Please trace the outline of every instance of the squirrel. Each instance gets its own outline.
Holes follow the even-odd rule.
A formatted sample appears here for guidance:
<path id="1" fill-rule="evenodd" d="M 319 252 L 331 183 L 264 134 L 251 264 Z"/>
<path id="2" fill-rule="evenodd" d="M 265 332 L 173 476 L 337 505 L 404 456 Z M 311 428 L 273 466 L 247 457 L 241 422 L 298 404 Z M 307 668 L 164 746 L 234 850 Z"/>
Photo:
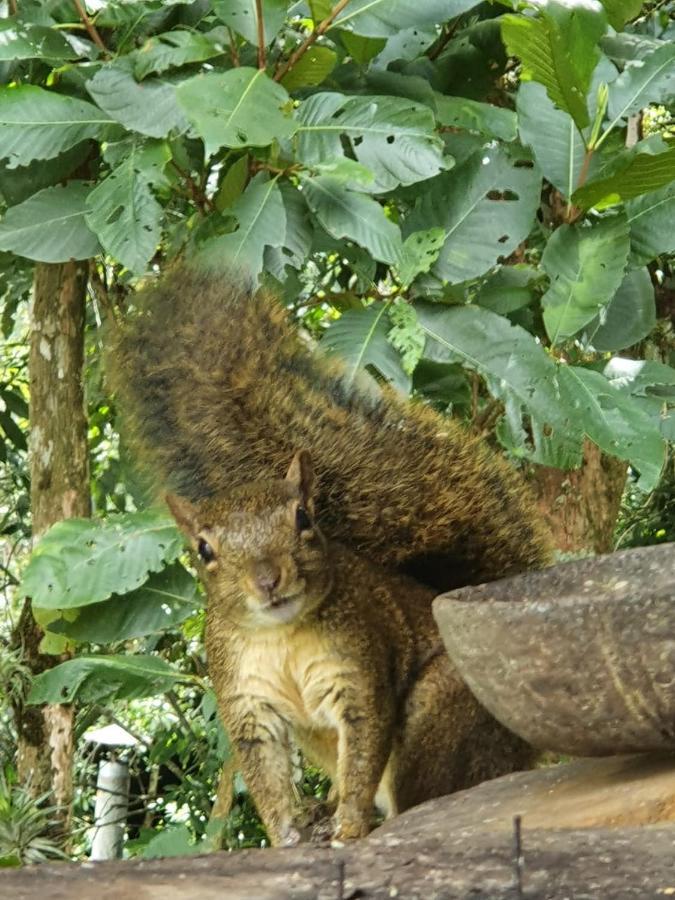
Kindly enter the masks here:
<path id="1" fill-rule="evenodd" d="M 431 611 L 436 586 L 488 580 L 548 562 L 548 535 L 525 486 L 511 469 L 464 429 L 427 407 L 404 400 L 387 388 L 377 397 L 346 381 L 341 363 L 310 353 L 273 298 L 205 273 L 183 269 L 136 297 L 137 311 L 121 325 L 107 372 L 127 422 L 131 445 L 153 462 L 175 519 L 191 545 L 207 595 L 206 648 L 210 677 L 238 764 L 273 845 L 292 844 L 300 840 L 291 782 L 291 744 L 331 775 L 337 799 L 333 836 L 351 840 L 369 833 L 375 806 L 390 817 L 420 802 L 529 765 L 535 752 L 479 705 L 445 653 Z"/>

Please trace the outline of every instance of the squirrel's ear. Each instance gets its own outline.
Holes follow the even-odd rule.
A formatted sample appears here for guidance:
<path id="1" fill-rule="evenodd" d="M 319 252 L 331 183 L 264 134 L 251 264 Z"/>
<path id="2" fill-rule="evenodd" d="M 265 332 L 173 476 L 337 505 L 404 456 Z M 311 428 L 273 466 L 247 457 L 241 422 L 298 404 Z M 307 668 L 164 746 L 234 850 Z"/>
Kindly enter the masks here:
<path id="1" fill-rule="evenodd" d="M 291 463 L 286 476 L 286 480 L 292 484 L 297 490 L 301 497 L 303 505 L 308 505 L 312 498 L 315 476 L 311 456 L 308 451 L 303 450 L 296 453 Z"/>
<path id="2" fill-rule="evenodd" d="M 188 501 L 168 492 L 165 496 L 165 500 L 180 529 L 191 539 L 195 539 L 199 530 L 199 526 L 196 507 Z"/>

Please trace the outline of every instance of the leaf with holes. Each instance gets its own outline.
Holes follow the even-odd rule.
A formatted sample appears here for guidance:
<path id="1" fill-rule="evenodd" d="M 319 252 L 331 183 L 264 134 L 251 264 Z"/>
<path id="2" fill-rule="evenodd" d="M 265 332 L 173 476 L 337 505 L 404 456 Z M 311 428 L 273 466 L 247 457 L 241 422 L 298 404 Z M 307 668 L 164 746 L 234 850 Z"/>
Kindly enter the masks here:
<path id="1" fill-rule="evenodd" d="M 32 85 L 19 85 L 10 87 L 0 87 L 0 158 L 8 158 L 10 167 L 24 166 L 37 159 L 52 159 L 62 152 L 87 139 L 100 137 L 111 121 L 107 114 L 90 103 Z"/>
<path id="2" fill-rule="evenodd" d="M 592 0 L 583 5 L 567 5 L 557 0 L 550 0 L 545 6 L 538 7 L 539 16 L 505 15 L 502 19 L 502 36 L 509 53 L 522 61 L 522 80 L 533 80 L 543 85 L 554 104 L 569 114 L 580 129 L 590 124 L 586 101 L 592 74 L 600 57 L 597 43 L 606 30 L 605 15 L 600 4 Z"/>
<path id="3" fill-rule="evenodd" d="M 286 74 L 281 80 L 281 84 L 289 91 L 314 86 L 322 83 L 335 68 L 338 58 L 334 50 L 327 47 L 314 45 L 310 48 Z"/>
<path id="4" fill-rule="evenodd" d="M 182 550 L 182 540 L 173 520 L 164 512 L 146 510 L 138 513 L 111 516 L 104 521 L 74 518 L 57 523 L 43 536 L 32 554 L 21 583 L 21 596 L 30 596 L 37 606 L 46 609 L 67 609 L 97 603 L 107 599 L 114 593 L 124 593 L 139 587 L 147 578 L 149 573 L 159 571 L 168 562 L 174 561 Z"/>
<path id="5" fill-rule="evenodd" d="M 668 102 L 675 94 L 675 43 L 671 41 L 640 59 L 628 63 L 622 73 L 609 87 L 608 113 L 612 120 L 606 131 L 607 134 L 619 121 L 637 113 L 651 103 Z"/>
<path id="6" fill-rule="evenodd" d="M 648 270 L 645 267 L 628 272 L 619 288 L 604 308 L 601 315 L 591 322 L 586 329 L 588 342 L 598 351 L 615 351 L 627 348 L 646 337 L 653 329 L 656 323 L 656 310 L 654 290 Z"/>
<path id="7" fill-rule="evenodd" d="M 567 403 L 575 409 L 578 427 L 582 428 L 585 434 L 605 452 L 628 462 L 640 473 L 639 485 L 644 491 L 652 490 L 658 483 L 665 456 L 665 445 L 657 426 L 632 398 L 619 391 L 599 372 L 575 366 L 565 366 L 560 369 L 561 384 L 567 396 Z"/>
<path id="8" fill-rule="evenodd" d="M 673 225 L 675 218 L 675 181 L 658 190 L 627 202 L 625 208 L 630 231 L 631 247 L 631 265 L 640 265 L 649 262 L 659 255 L 675 251 L 675 229 Z"/>
<path id="9" fill-rule="evenodd" d="M 0 23 L 0 61 L 9 61 L 23 59 L 39 59 L 44 63 L 57 66 L 66 61 L 78 59 L 80 55 L 76 52 L 62 33 L 49 26 L 8 19 Z"/>
<path id="10" fill-rule="evenodd" d="M 399 281 L 402 285 L 407 287 L 421 272 L 428 272 L 436 260 L 445 240 L 445 230 L 437 227 L 425 230 L 415 231 L 407 237 L 403 244 L 400 262 L 396 268 Z"/>
<path id="11" fill-rule="evenodd" d="M 501 108 L 489 103 L 483 103 L 461 97 L 452 97 L 435 92 L 436 110 L 436 117 L 439 125 L 473 131 L 509 142 L 515 140 L 517 136 L 517 116 L 512 110 Z"/>
<path id="12" fill-rule="evenodd" d="M 530 233 L 540 201 L 541 176 L 537 168 L 514 152 L 512 157 L 505 149 L 497 148 L 481 149 L 456 169 L 433 180 L 418 201 L 408 221 L 408 229 L 412 231 L 436 226 L 444 228 L 446 239 L 432 271 L 439 277 L 452 283 L 458 283 L 483 274 L 497 262 L 498 258 L 508 256 Z"/>
<path id="13" fill-rule="evenodd" d="M 412 28 L 434 30 L 440 24 L 455 18 L 476 5 L 475 0 L 424 0 L 424 3 L 413 3 L 408 0 L 352 0 L 336 18 L 332 27 L 344 29 L 358 35 L 373 37 L 390 37 L 405 29 Z"/>
<path id="14" fill-rule="evenodd" d="M 213 7 L 215 14 L 224 24 L 240 35 L 249 43 L 257 47 L 258 43 L 258 32 L 257 5 L 255 0 L 215 0 Z M 263 11 L 264 35 L 264 42 L 267 46 L 274 40 L 284 23 L 288 9 L 287 0 L 265 0 L 259 5 Z"/>
<path id="15" fill-rule="evenodd" d="M 171 132 L 183 132 L 187 127 L 187 121 L 177 103 L 174 86 L 158 79 L 150 79 L 138 84 L 133 75 L 133 59 L 128 57 L 104 66 L 86 84 L 87 90 L 99 106 L 114 119 L 130 130 L 156 138 L 164 137 Z"/>
<path id="16" fill-rule="evenodd" d="M 242 66 L 222 73 L 201 74 L 181 83 L 177 89 L 178 100 L 195 131 L 204 140 L 207 156 L 211 155 L 222 147 L 240 148 L 249 146 L 262 147 L 291 136 L 297 129 L 297 123 L 291 118 L 289 96 L 284 88 L 270 79 L 262 70 Z"/>
<path id="17" fill-rule="evenodd" d="M 331 353 L 339 356 L 346 365 L 344 380 L 349 387 L 358 379 L 360 372 L 368 366 L 374 367 L 379 373 L 403 392 L 408 393 L 410 389 L 410 378 L 404 371 L 400 356 L 389 341 L 387 337 L 391 324 L 387 314 L 389 304 L 384 302 L 364 308 L 348 310 L 326 330 L 321 342 L 321 347 Z"/>
<path id="18" fill-rule="evenodd" d="M 579 466 L 582 456 L 582 435 L 575 422 L 575 409 L 562 403 L 559 382 L 559 368 L 532 335 L 519 326 L 511 324 L 505 317 L 476 306 L 448 307 L 423 303 L 416 305 L 419 321 L 427 337 L 424 358 L 437 363 L 460 363 L 484 377 L 491 394 L 504 402 L 505 413 L 498 430 L 499 437 L 514 453 L 544 464 L 563 468 Z"/>
<path id="19" fill-rule="evenodd" d="M 208 34 L 191 31 L 175 30 L 151 36 L 134 54 L 134 76 L 142 81 L 149 74 L 160 73 L 168 69 L 210 59 L 223 53 L 224 48 L 215 34 L 213 41 Z"/>
<path id="20" fill-rule="evenodd" d="M 75 618 L 70 616 L 54 620 L 46 627 L 50 631 L 80 642 L 111 643 L 160 632 L 183 621 L 195 612 L 201 604 L 195 579 L 180 563 L 174 563 L 160 572 L 151 574 L 146 582 L 137 589 L 122 595 L 116 595 L 105 601 L 81 607 L 74 612 Z"/>
<path id="21" fill-rule="evenodd" d="M 31 704 L 54 703 L 70 703 L 77 699 L 83 703 L 99 702 L 103 700 L 137 699 L 164 693 L 180 682 L 194 681 L 194 678 L 175 669 L 158 656 L 139 655 L 82 656 L 68 660 L 34 677 L 27 702 Z"/>
<path id="22" fill-rule="evenodd" d="M 573 194 L 572 199 L 574 204 L 585 210 L 592 208 L 603 209 L 656 190 L 675 181 L 675 147 L 662 153 L 635 153 L 627 159 L 626 163 L 608 177 L 587 183 Z"/>
<path id="23" fill-rule="evenodd" d="M 390 190 L 401 184 L 412 184 L 434 176 L 445 168 L 443 143 L 436 134 L 433 112 L 427 107 L 399 97 L 383 96 L 347 97 L 336 92 L 321 92 L 310 97 L 302 103 L 298 112 L 299 125 L 296 138 L 296 155 L 299 160 L 309 165 L 335 160 L 346 154 L 341 140 L 346 140 L 358 162 L 374 173 L 375 179 L 368 188 L 369 192 L 378 193 Z"/>
<path id="24" fill-rule="evenodd" d="M 140 274 L 146 270 L 147 264 L 154 254 L 160 239 L 163 209 L 154 196 L 138 164 L 137 153 L 135 149 L 91 192 L 87 200 L 87 223 L 96 234 L 107 252 L 132 272 Z"/>
<path id="25" fill-rule="evenodd" d="M 56 263 L 76 259 L 87 259 L 100 251 L 100 245 L 96 236 L 88 226 L 85 217 L 87 199 L 91 190 L 91 185 L 78 181 L 70 181 L 67 185 L 50 187 L 36 193 L 20 204 L 9 208 L 0 222 L 0 250 L 7 250 L 36 261 Z"/>
<path id="26" fill-rule="evenodd" d="M 242 271 L 256 279 L 263 268 L 263 256 L 265 247 L 280 247 L 284 241 L 286 228 L 286 214 L 277 179 L 269 179 L 268 174 L 260 172 L 249 184 L 246 189 L 229 211 L 237 219 L 237 227 L 235 231 L 205 241 L 198 256 L 205 266 L 219 268 L 224 260 L 235 271 Z"/>
<path id="27" fill-rule="evenodd" d="M 324 176 L 315 178 L 303 177 L 302 184 L 309 208 L 326 231 L 335 238 L 347 238 L 367 249 L 376 260 L 397 264 L 401 258 L 402 242 L 399 227 L 386 217 L 383 207 L 372 197 L 346 189 L 341 180 Z"/>
<path id="28" fill-rule="evenodd" d="M 623 280 L 629 249 L 629 232 L 625 214 L 620 214 L 595 222 L 573 226 L 563 225 L 552 234 L 542 256 L 541 264 L 551 280 L 550 286 L 542 298 L 543 317 L 546 330 L 553 344 L 575 335 L 601 312 L 614 295 Z"/>

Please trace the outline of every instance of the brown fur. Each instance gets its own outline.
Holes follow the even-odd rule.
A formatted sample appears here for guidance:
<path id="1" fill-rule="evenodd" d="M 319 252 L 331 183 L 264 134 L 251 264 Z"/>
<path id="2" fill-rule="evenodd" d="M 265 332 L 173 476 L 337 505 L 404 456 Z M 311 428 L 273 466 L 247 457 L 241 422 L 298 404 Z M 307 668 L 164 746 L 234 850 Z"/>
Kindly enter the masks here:
<path id="1" fill-rule="evenodd" d="M 108 372 L 131 430 L 135 450 L 143 450 L 160 481 L 192 501 L 220 495 L 232 488 L 282 470 L 297 447 L 308 448 L 320 475 L 321 526 L 326 534 L 388 569 L 398 568 L 439 589 L 491 580 L 545 564 L 549 559 L 550 539 L 526 486 L 508 463 L 458 423 L 386 389 L 380 398 L 346 382 L 340 364 L 310 352 L 287 321 L 285 310 L 266 294 L 251 294 L 219 277 L 187 270 L 175 272 L 139 298 L 140 315 L 131 316 L 121 329 Z"/>
<path id="2" fill-rule="evenodd" d="M 308 455 L 297 455 L 285 481 L 261 481 L 196 504 L 170 496 L 169 504 L 195 549 L 207 554 L 200 566 L 208 595 L 206 644 L 211 675 L 223 719 L 248 785 L 273 844 L 297 842 L 291 775 L 291 741 L 299 745 L 307 757 L 329 773 L 337 790 L 336 837 L 344 839 L 361 837 L 370 830 L 375 801 L 390 816 L 418 803 L 527 765 L 533 756 L 530 748 L 491 718 L 465 686 L 444 652 L 430 611 L 433 591 L 401 575 L 390 575 L 358 554 L 336 543 L 327 544 L 313 519 L 313 480 Z M 309 529 L 298 528 L 298 505 L 311 517 Z"/>

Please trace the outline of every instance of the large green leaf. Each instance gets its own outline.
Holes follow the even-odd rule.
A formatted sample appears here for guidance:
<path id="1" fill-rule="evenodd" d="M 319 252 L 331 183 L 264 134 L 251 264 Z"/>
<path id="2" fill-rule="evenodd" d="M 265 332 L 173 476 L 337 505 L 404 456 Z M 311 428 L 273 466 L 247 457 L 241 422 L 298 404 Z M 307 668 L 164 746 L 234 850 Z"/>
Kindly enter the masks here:
<path id="1" fill-rule="evenodd" d="M 403 244 L 400 261 L 396 267 L 398 278 L 403 286 L 408 286 L 419 274 L 429 271 L 436 260 L 445 241 L 445 230 L 437 227 L 414 232 L 407 237 Z"/>
<path id="2" fill-rule="evenodd" d="M 346 365 L 345 382 L 349 385 L 353 384 L 365 366 L 372 366 L 404 393 L 408 393 L 410 389 L 410 379 L 403 369 L 400 356 L 388 340 L 387 335 L 391 324 L 387 315 L 389 303 L 384 302 L 364 308 L 349 310 L 328 328 L 321 341 L 321 347 L 341 357 Z"/>
<path id="3" fill-rule="evenodd" d="M 151 36 L 134 55 L 134 73 L 137 79 L 144 79 L 148 74 L 160 73 L 168 69 L 199 61 L 203 61 L 222 54 L 223 48 L 218 41 L 214 41 L 207 35 L 200 32 L 183 30 L 175 30 Z"/>
<path id="4" fill-rule="evenodd" d="M 90 194 L 87 201 L 87 223 L 96 234 L 107 252 L 131 271 L 140 274 L 145 271 L 149 260 L 154 255 L 161 233 L 162 208 L 155 198 L 139 163 L 140 147 L 133 149 L 126 157 Z"/>
<path id="5" fill-rule="evenodd" d="M 607 14 L 610 25 L 618 31 L 621 31 L 626 22 L 638 16 L 643 8 L 642 0 L 601 0 L 603 6 Z"/>
<path id="6" fill-rule="evenodd" d="M 0 223 L 0 250 L 8 250 L 27 258 L 43 262 L 64 262 L 70 259 L 87 259 L 99 252 L 100 246 L 96 236 L 85 222 L 86 202 L 92 186 L 79 181 L 72 181 L 65 185 L 46 188 L 30 197 L 22 203 L 7 210 Z"/>
<path id="7" fill-rule="evenodd" d="M 572 198 L 574 204 L 584 209 L 594 208 L 603 209 L 656 190 L 663 186 L 675 181 L 675 147 L 661 153 L 654 154 L 646 153 L 637 153 L 628 158 L 625 164 L 608 177 L 589 182 L 575 192 Z"/>
<path id="8" fill-rule="evenodd" d="M 558 0 L 550 0 L 545 6 L 540 6 L 538 18 L 522 15 L 507 15 L 502 18 L 502 36 L 510 54 L 519 58 L 523 65 L 522 79 L 537 81 L 545 87 L 549 97 L 558 107 L 568 113 L 580 129 L 590 124 L 586 99 L 593 71 L 600 57 L 597 42 L 606 30 L 605 16 L 600 5 L 592 2 L 564 4 Z"/>
<path id="9" fill-rule="evenodd" d="M 578 181 L 585 154 L 584 141 L 574 121 L 568 113 L 556 107 L 547 94 L 544 86 L 535 82 L 523 82 L 520 86 L 517 97 L 518 127 L 521 141 L 530 147 L 544 176 L 566 199 L 570 198 Z"/>
<path id="10" fill-rule="evenodd" d="M 32 85 L 21 85 L 9 87 L 0 87 L 0 157 L 8 159 L 11 167 L 24 166 L 36 159 L 51 159 L 82 141 L 100 136 L 104 127 L 110 124 L 110 119 L 105 112 L 86 102 Z"/>
<path id="11" fill-rule="evenodd" d="M 621 74 L 609 87 L 608 111 L 612 120 L 605 132 L 606 136 L 618 122 L 638 112 L 649 104 L 668 101 L 675 93 L 675 43 L 671 41 L 643 58 L 629 63 Z"/>
<path id="12" fill-rule="evenodd" d="M 141 512 L 110 517 L 103 522 L 87 519 L 71 519 L 62 521 L 53 526 L 39 542 L 24 573 L 21 586 L 22 595 L 31 597 L 36 606 L 47 609 L 67 609 L 97 603 L 107 599 L 115 593 L 125 593 L 138 587 L 147 579 L 149 573 L 159 571 L 166 563 L 175 560 L 182 550 L 182 540 L 173 520 L 165 513 L 153 509 Z"/>
<path id="13" fill-rule="evenodd" d="M 64 635 L 72 640 L 84 642 L 108 643 L 125 640 L 162 631 L 185 620 L 200 606 L 200 600 L 195 579 L 180 563 L 174 563 L 158 573 L 152 573 L 146 582 L 135 590 L 121 596 L 116 595 L 105 601 L 76 609 L 66 617 L 51 622 L 48 626 L 48 631 Z"/>
<path id="14" fill-rule="evenodd" d="M 30 165 L 11 168 L 6 161 L 0 162 L 0 193 L 9 207 L 20 203 L 44 188 L 55 185 L 63 181 L 84 162 L 90 151 L 89 145 L 85 142 L 76 145 L 53 159 L 45 160 L 34 160 Z"/>
<path id="15" fill-rule="evenodd" d="M 290 117 L 289 96 L 283 87 L 270 79 L 262 70 L 242 66 L 225 72 L 201 74 L 180 84 L 176 89 L 178 100 L 195 131 L 204 141 L 207 155 L 211 155 L 222 147 L 263 147 L 294 134 L 298 124 Z"/>
<path id="16" fill-rule="evenodd" d="M 42 25 L 8 19 L 0 23 L 0 61 L 24 59 L 39 59 L 48 64 L 57 65 L 65 61 L 78 59 L 80 55 L 76 52 L 62 33 L 52 28 Z"/>
<path id="17" fill-rule="evenodd" d="M 574 406 L 577 426 L 583 429 L 584 433 L 605 452 L 630 462 L 640 473 L 639 485 L 645 490 L 652 490 L 658 482 L 665 456 L 665 445 L 657 427 L 645 412 L 629 397 L 614 388 L 604 376 L 596 371 L 574 366 L 565 366 L 560 369 L 561 383 L 568 396 L 568 402 Z"/>
<path id="18" fill-rule="evenodd" d="M 62 663 L 38 675 L 34 679 L 28 699 L 29 704 L 56 703 L 72 703 L 75 699 L 85 703 L 97 702 L 105 699 L 133 699 L 161 694 L 175 686 L 177 682 L 195 680 L 173 668 L 160 657 L 145 655 L 102 655 L 98 656 L 81 656 Z"/>
<path id="19" fill-rule="evenodd" d="M 396 263 L 401 259 L 402 243 L 399 227 L 386 217 L 383 207 L 372 197 L 346 189 L 341 180 L 325 176 L 313 178 L 303 177 L 303 188 L 309 207 L 325 230 L 335 238 L 347 238 L 366 248 L 376 260 L 389 263 Z"/>
<path id="20" fill-rule="evenodd" d="M 289 91 L 314 86 L 322 83 L 334 69 L 338 61 L 337 52 L 327 47 L 314 45 L 298 61 L 281 80 L 282 85 Z"/>
<path id="21" fill-rule="evenodd" d="M 483 103 L 461 97 L 454 97 L 435 93 L 436 109 L 436 117 L 440 125 L 474 131 L 506 141 L 512 141 L 516 139 L 517 133 L 517 116 L 512 110 L 502 108 L 489 103 Z"/>
<path id="22" fill-rule="evenodd" d="M 533 285 L 540 277 L 538 270 L 528 265 L 519 264 L 503 266 L 494 273 L 490 275 L 480 287 L 474 301 L 479 305 L 502 315 L 506 315 L 532 303 L 534 298 Z"/>
<path id="23" fill-rule="evenodd" d="M 563 225 L 554 232 L 545 248 L 542 258 L 542 266 L 551 280 L 550 286 L 542 298 L 543 316 L 547 333 L 554 344 L 574 335 L 598 315 L 614 295 L 623 280 L 629 249 L 629 233 L 625 215 L 621 214 L 595 222 L 575 226 Z"/>
<path id="24" fill-rule="evenodd" d="M 581 460 L 582 435 L 575 423 L 574 409 L 562 404 L 558 378 L 558 367 L 532 335 L 519 326 L 513 325 L 504 317 L 476 306 L 448 307 L 420 303 L 416 308 L 420 323 L 428 339 L 423 357 L 438 363 L 459 362 L 483 376 L 492 394 L 504 402 L 505 416 L 499 431 L 501 437 L 513 451 L 543 464 L 564 467 L 577 466 Z M 524 415 L 530 418 L 531 436 L 523 422 Z"/>
<path id="25" fill-rule="evenodd" d="M 654 425 L 659 431 L 664 440 L 675 442 L 675 369 L 659 362 L 614 357 L 606 366 L 603 373 L 613 387 L 630 397 L 649 417 Z"/>
<path id="26" fill-rule="evenodd" d="M 455 18 L 475 6 L 475 0 L 426 0 L 422 3 L 415 4 L 409 0 L 352 0 L 335 20 L 334 26 L 354 32 L 355 34 L 373 37 L 390 37 L 405 29 L 412 28 L 434 30 L 438 24 Z"/>
<path id="27" fill-rule="evenodd" d="M 428 107 L 399 97 L 385 96 L 346 97 L 336 92 L 322 92 L 309 97 L 298 110 L 297 158 L 307 164 L 322 163 L 340 158 L 346 152 L 341 141 L 348 138 L 350 148 L 358 162 L 374 173 L 375 178 L 368 190 L 375 193 L 391 190 L 400 184 L 411 184 L 434 176 L 445 168 L 443 157 L 443 143 L 434 131 L 435 125 L 433 113 Z"/>
<path id="28" fill-rule="evenodd" d="M 675 251 L 675 229 L 672 224 L 675 220 L 675 182 L 656 191 L 626 202 L 626 211 L 631 240 L 631 264 L 638 265 L 649 262 L 660 254 Z"/>
<path id="29" fill-rule="evenodd" d="M 216 0 L 213 4 L 214 11 L 220 20 L 251 44 L 258 46 L 258 24 L 255 0 Z M 267 46 L 273 41 L 283 24 L 287 15 L 288 3 L 284 0 L 265 0 L 260 5 L 263 11 L 264 35 L 264 42 Z"/>
<path id="30" fill-rule="evenodd" d="M 224 264 L 236 271 L 244 271 L 253 278 L 257 278 L 263 268 L 263 254 L 266 246 L 279 247 L 284 243 L 286 228 L 286 213 L 277 178 L 272 179 L 265 173 L 260 172 L 249 184 L 244 192 L 228 211 L 237 219 L 237 229 L 231 233 L 219 236 L 204 242 L 200 255 L 205 265 L 217 268 Z"/>
<path id="31" fill-rule="evenodd" d="M 133 76 L 133 58 L 124 58 L 118 62 L 108 64 L 100 69 L 93 78 L 86 83 L 87 90 L 101 109 L 130 130 L 156 138 L 163 137 L 173 131 L 184 131 L 187 127 L 187 122 L 176 101 L 175 89 L 171 84 L 155 79 L 149 79 L 139 84 Z"/>
<path id="32" fill-rule="evenodd" d="M 508 256 L 530 233 L 540 200 L 541 176 L 537 168 L 526 160 L 523 166 L 517 152 L 512 155 L 498 147 L 481 149 L 456 169 L 433 180 L 417 203 L 408 225 L 409 230 L 421 230 L 435 226 L 445 228 L 446 241 L 432 271 L 439 277 L 452 283 L 458 283 L 483 274 L 497 262 L 498 258 Z"/>
<path id="33" fill-rule="evenodd" d="M 621 350 L 638 342 L 648 335 L 656 325 L 656 312 L 654 290 L 648 270 L 644 268 L 629 270 L 620 286 L 599 317 L 589 325 L 587 330 L 589 343 L 598 351 L 612 351 Z"/>

